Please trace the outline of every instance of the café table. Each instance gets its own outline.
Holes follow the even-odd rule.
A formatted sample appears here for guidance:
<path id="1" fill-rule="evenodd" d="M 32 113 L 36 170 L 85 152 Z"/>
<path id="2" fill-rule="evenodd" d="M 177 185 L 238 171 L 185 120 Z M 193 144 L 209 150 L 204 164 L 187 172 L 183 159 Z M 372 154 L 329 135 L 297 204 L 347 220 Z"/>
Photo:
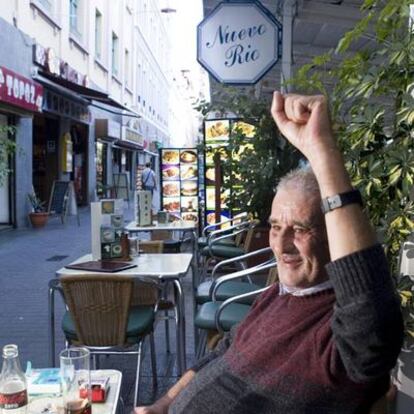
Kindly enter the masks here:
<path id="1" fill-rule="evenodd" d="M 110 369 L 106 370 L 91 370 L 91 377 L 92 379 L 96 378 L 109 377 L 109 391 L 105 403 L 92 403 L 92 410 L 93 414 L 116 414 L 120 398 L 120 393 L 122 381 L 122 373 L 117 370 Z M 33 395 L 29 395 L 28 414 L 32 414 L 48 413 L 52 414 L 60 412 L 61 408 L 63 404 L 61 396 Z M 57 410 L 53 410 L 55 406 Z"/>
<path id="2" fill-rule="evenodd" d="M 172 253 L 170 254 L 141 254 L 133 259 L 130 263 L 136 265 L 135 267 L 114 273 L 107 273 L 92 271 L 91 274 L 102 275 L 124 275 L 143 280 L 157 280 L 172 283 L 174 287 L 174 299 L 177 312 L 177 330 L 176 334 L 177 346 L 177 355 L 178 375 L 182 375 L 186 368 L 185 333 L 185 318 L 184 295 L 181 280 L 187 273 L 190 267 L 194 272 L 194 267 L 192 261 L 193 255 L 190 253 Z M 57 278 L 52 279 L 49 283 L 48 304 L 49 302 L 49 340 L 50 352 L 49 356 L 51 366 L 55 366 L 55 292 L 59 287 L 59 277 L 65 275 L 78 275 L 85 274 L 85 271 L 69 269 L 63 267 L 56 272 Z M 75 264 L 93 260 L 91 254 L 86 254 L 70 264 Z"/>

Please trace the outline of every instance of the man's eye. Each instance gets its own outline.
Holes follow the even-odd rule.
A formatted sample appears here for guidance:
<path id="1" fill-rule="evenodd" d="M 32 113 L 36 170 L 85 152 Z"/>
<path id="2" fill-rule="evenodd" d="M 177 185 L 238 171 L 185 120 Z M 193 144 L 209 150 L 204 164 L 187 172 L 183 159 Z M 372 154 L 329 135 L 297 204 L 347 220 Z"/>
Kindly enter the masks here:
<path id="1" fill-rule="evenodd" d="M 272 224 L 271 228 L 273 231 L 277 231 L 280 230 L 280 226 L 275 224 Z"/>
<path id="2" fill-rule="evenodd" d="M 297 227 L 295 228 L 294 229 L 295 234 L 302 234 L 306 233 L 306 229 L 305 228 Z"/>

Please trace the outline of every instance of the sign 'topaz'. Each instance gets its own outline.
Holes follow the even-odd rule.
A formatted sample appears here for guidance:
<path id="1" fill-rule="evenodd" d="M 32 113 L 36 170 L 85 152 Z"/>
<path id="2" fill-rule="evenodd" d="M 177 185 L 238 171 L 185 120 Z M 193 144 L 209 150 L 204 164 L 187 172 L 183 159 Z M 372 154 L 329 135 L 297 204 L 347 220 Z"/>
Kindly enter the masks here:
<path id="1" fill-rule="evenodd" d="M 272 67 L 278 60 L 281 55 L 282 26 L 269 11 L 257 1 L 242 2 L 236 1 L 221 2 L 197 27 L 197 60 L 217 81 L 227 84 L 253 84 L 260 80 Z"/>

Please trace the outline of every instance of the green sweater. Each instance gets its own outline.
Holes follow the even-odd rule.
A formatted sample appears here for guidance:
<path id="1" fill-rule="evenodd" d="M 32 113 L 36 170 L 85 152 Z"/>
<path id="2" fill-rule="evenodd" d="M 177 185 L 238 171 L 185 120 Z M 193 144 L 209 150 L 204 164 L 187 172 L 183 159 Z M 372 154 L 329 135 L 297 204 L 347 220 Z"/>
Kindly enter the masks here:
<path id="1" fill-rule="evenodd" d="M 382 248 L 378 245 L 329 263 L 326 269 L 335 288 L 306 296 L 278 295 L 278 284 L 268 290 L 256 301 L 246 319 L 220 342 L 215 351 L 209 354 L 193 368 L 197 373 L 195 377 L 170 407 L 169 413 L 198 414 L 220 413 L 225 414 L 269 413 L 298 414 L 335 414 L 368 413 L 371 405 L 387 391 L 389 384 L 389 372 L 395 364 L 402 343 L 403 329 L 401 313 Z"/>

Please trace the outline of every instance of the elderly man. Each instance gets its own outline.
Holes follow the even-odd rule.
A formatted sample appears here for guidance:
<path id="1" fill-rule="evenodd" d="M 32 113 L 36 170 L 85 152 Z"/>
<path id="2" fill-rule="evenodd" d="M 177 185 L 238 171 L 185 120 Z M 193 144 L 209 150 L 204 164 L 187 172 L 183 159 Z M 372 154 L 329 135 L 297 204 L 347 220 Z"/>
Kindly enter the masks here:
<path id="1" fill-rule="evenodd" d="M 257 299 L 246 319 L 220 342 L 216 349 L 193 367 L 158 401 L 151 406 L 136 408 L 134 413 L 233 414 L 253 413 L 314 414 L 335 414 L 368 413 L 373 403 L 385 393 L 389 386 L 389 371 L 394 366 L 402 341 L 403 326 L 399 307 L 382 248 L 376 241 L 374 232 L 362 210 L 360 194 L 353 188 L 332 134 L 326 100 L 320 96 L 283 95 L 275 91 L 271 112 L 280 131 L 308 160 L 312 169 L 296 170 L 281 180 L 272 207 L 271 217 L 270 244 L 278 262 L 279 282 Z"/>

